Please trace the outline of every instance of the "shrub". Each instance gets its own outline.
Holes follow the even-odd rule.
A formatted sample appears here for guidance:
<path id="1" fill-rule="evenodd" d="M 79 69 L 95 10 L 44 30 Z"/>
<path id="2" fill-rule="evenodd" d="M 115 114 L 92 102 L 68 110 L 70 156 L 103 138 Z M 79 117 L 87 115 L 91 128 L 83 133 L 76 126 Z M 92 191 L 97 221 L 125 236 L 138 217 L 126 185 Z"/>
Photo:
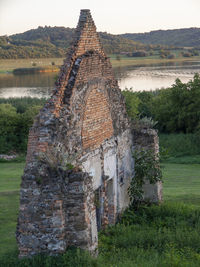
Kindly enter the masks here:
<path id="1" fill-rule="evenodd" d="M 175 55 L 173 54 L 171 54 L 166 57 L 169 59 L 174 59 L 175 57 Z"/>
<path id="2" fill-rule="evenodd" d="M 142 50 L 138 51 L 132 53 L 132 57 L 146 57 L 147 56 L 147 52 Z"/>
<path id="3" fill-rule="evenodd" d="M 166 151 L 167 152 L 166 156 L 171 157 L 179 157 L 195 155 L 200 155 L 200 134 L 185 134 L 182 133 L 178 134 L 161 134 L 159 135 L 160 147 L 161 149 Z"/>
<path id="4" fill-rule="evenodd" d="M 182 52 L 182 56 L 185 57 L 191 57 L 192 55 L 192 53 L 188 52 Z"/>
<path id="5" fill-rule="evenodd" d="M 139 108 L 140 101 L 136 94 L 135 94 L 130 90 L 125 90 L 123 91 L 122 92 L 122 93 L 125 98 L 127 112 L 130 118 L 133 119 L 137 118 L 139 113 L 138 106 Z"/>
<path id="6" fill-rule="evenodd" d="M 24 153 L 26 152 L 29 129 L 33 123 L 33 119 L 38 113 L 42 105 L 34 105 L 34 103 L 41 103 L 45 100 L 29 100 L 29 97 L 24 99 L 6 99 L 4 101 L 6 103 L 2 103 L 4 100 L 0 99 L 0 153 L 6 154 L 7 153 Z"/>

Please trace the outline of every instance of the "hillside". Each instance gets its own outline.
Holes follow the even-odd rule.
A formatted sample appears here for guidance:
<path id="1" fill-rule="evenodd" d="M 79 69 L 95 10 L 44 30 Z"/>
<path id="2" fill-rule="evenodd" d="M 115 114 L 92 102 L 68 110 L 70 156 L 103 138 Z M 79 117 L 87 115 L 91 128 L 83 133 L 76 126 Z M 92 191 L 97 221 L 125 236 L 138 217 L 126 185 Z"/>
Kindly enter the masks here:
<path id="1" fill-rule="evenodd" d="M 137 42 L 141 42 L 145 44 L 157 44 L 170 46 L 191 47 L 200 47 L 200 28 L 182 28 L 184 29 L 165 30 L 161 30 L 153 31 L 145 33 L 131 33 L 121 34 L 120 36 L 124 38 L 129 38 L 127 39 L 133 40 Z"/>
<path id="2" fill-rule="evenodd" d="M 0 59 L 30 58 L 64 57 L 73 37 L 74 29 L 70 28 L 44 26 L 46 27 L 39 27 L 36 29 L 32 29 L 22 33 L 9 36 L 0 36 Z M 132 53 L 136 51 L 150 51 L 160 49 L 169 49 L 169 47 L 195 47 L 200 48 L 200 28 L 185 28 L 187 29 L 163 30 L 153 31 L 146 33 L 129 33 L 118 35 L 109 34 L 105 32 L 101 32 L 99 33 L 102 44 L 107 54 Z"/>
<path id="3" fill-rule="evenodd" d="M 8 58 L 31 58 L 54 57 L 65 57 L 66 49 L 69 47 L 73 37 L 74 29 L 62 27 L 46 27 L 38 27 L 37 29 L 33 29 L 20 34 L 11 35 L 10 37 L 4 36 L 0 36 L 0 58 L 4 59 Z M 114 35 L 104 32 L 100 34 L 100 38 L 105 50 L 109 54 L 113 53 L 128 52 L 132 52 L 137 49 L 143 49 L 149 46 L 132 40 L 124 38 L 118 35 Z"/>

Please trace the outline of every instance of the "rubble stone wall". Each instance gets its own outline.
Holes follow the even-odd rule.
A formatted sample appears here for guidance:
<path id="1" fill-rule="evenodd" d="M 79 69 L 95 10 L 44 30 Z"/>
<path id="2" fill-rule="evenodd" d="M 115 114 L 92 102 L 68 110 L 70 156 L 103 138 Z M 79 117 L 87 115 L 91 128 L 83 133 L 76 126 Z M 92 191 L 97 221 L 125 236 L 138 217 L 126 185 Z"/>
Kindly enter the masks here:
<path id="1" fill-rule="evenodd" d="M 91 14 L 88 10 L 82 10 L 75 35 L 73 44 L 63 65 L 54 91 L 51 97 L 44 106 L 35 120 L 29 134 L 28 147 L 25 170 L 22 179 L 20 201 L 20 209 L 17 230 L 17 240 L 20 253 L 20 257 L 29 256 L 39 253 L 57 254 L 64 252 L 68 246 L 75 246 L 92 251 L 96 251 L 98 242 L 97 230 L 111 223 L 115 223 L 118 213 L 129 204 L 126 190 L 132 176 L 133 162 L 131 154 L 132 144 L 129 121 L 127 117 L 124 100 L 113 74 L 111 65 L 102 48 Z M 94 198 L 97 191 L 98 199 Z"/>
<path id="2" fill-rule="evenodd" d="M 109 224 L 115 224 L 118 215 L 129 205 L 128 187 L 133 176 L 134 168 L 134 162 L 132 157 L 133 139 L 129 120 L 127 116 L 124 99 L 113 75 L 110 59 L 105 55 L 89 10 L 82 10 L 73 43 L 64 62 L 52 96 L 43 107 L 34 122 L 29 134 L 26 164 L 22 181 L 20 195 L 20 208 L 16 235 L 19 249 L 20 257 L 29 256 L 40 253 L 58 254 L 63 252 L 70 246 L 75 246 L 95 252 L 98 244 L 98 230 Z M 139 145 L 141 136 L 148 139 L 147 144 L 153 143 L 154 148 L 156 143 L 151 134 L 142 133 L 137 136 Z"/>

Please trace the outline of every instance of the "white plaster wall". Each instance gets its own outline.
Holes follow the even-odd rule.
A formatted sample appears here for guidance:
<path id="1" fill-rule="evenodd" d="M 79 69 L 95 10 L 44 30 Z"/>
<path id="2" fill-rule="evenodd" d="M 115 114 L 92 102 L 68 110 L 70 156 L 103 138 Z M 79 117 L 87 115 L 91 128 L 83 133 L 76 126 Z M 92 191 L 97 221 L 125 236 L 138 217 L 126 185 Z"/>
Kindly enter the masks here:
<path id="1" fill-rule="evenodd" d="M 107 179 L 116 179 L 116 149 L 114 148 L 110 148 L 104 155 L 104 174 L 110 177 Z"/>
<path id="2" fill-rule="evenodd" d="M 119 213 L 129 205 L 128 187 L 133 176 L 134 170 L 134 161 L 132 155 L 132 136 L 129 129 L 124 132 L 124 133 L 116 138 L 112 137 L 111 139 L 107 140 L 102 144 L 101 151 L 98 149 L 94 151 L 89 153 L 82 158 L 82 165 L 83 171 L 88 172 L 93 178 L 93 186 L 94 190 L 98 189 L 102 184 L 102 177 L 104 171 L 104 175 L 108 176 L 107 180 L 112 179 L 113 181 L 113 203 L 116 208 L 116 213 Z M 102 171 L 102 163 L 104 168 Z M 103 163 L 102 160 L 102 154 L 103 156 Z"/>
<path id="3" fill-rule="evenodd" d="M 143 196 L 145 201 L 153 202 L 154 203 L 158 203 L 162 201 L 162 183 L 163 182 L 159 181 L 158 182 L 154 184 L 150 184 L 148 180 L 148 183 L 147 181 L 143 187 L 144 194 Z"/>
<path id="4" fill-rule="evenodd" d="M 132 142 L 132 138 L 131 134 L 129 130 L 127 130 L 120 136 L 118 136 L 118 208 L 117 212 L 119 213 L 129 205 L 129 201 L 128 188 L 130 184 L 132 178 L 134 174 L 134 161 L 132 155 L 132 150 L 133 146 Z"/>
<path id="5" fill-rule="evenodd" d="M 117 181 L 118 181 L 117 176 L 117 162 L 116 147 L 116 143 L 113 143 L 113 147 L 110 146 L 107 151 L 104 155 L 104 174 L 109 177 L 108 180 L 111 180 L 112 178 L 112 187 L 113 187 L 111 191 L 113 194 L 112 198 L 113 200 L 114 209 L 114 213 L 116 213 L 118 200 L 117 198 L 118 194 L 117 195 L 118 190 L 118 186 Z M 114 217 L 115 219 L 115 216 Z"/>
<path id="6" fill-rule="evenodd" d="M 90 248 L 92 252 L 98 244 L 98 236 L 97 227 L 96 216 L 96 212 L 94 209 L 91 214 L 90 222 L 91 224 L 91 233 L 92 243 L 94 244 L 93 247 Z"/>
<path id="7" fill-rule="evenodd" d="M 93 186 L 94 190 L 101 186 L 102 182 L 102 175 L 101 164 L 100 153 L 97 154 L 93 153 L 91 155 L 87 157 L 86 162 L 85 160 L 82 164 L 82 167 L 84 172 L 88 172 L 93 178 Z"/>

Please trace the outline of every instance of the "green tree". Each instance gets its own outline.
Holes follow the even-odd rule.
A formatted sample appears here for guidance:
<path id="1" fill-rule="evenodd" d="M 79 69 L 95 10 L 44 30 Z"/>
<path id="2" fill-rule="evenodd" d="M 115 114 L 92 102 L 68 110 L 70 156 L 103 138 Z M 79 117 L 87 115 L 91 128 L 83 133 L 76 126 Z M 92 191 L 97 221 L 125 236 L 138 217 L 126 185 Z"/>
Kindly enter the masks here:
<path id="1" fill-rule="evenodd" d="M 122 93 L 125 98 L 127 112 L 130 118 L 134 119 L 138 117 L 139 112 L 138 108 L 140 103 L 140 100 L 136 94 L 135 94 L 130 90 L 124 90 Z"/>
<path id="2" fill-rule="evenodd" d="M 171 88 L 160 90 L 158 94 L 153 98 L 152 103 L 152 108 L 151 110 L 154 120 L 158 121 L 159 128 L 161 132 L 182 132 L 186 133 L 193 132 L 197 131 L 200 119 L 200 76 L 197 74 L 195 74 L 194 79 L 186 83 L 182 83 L 178 78 L 175 83 Z"/>
<path id="3" fill-rule="evenodd" d="M 12 104 L 0 104 L 0 153 L 19 152 L 24 152 L 26 151 L 29 128 L 32 126 L 34 118 L 38 113 L 41 107 L 41 106 L 37 105 L 30 107 L 28 107 L 24 113 L 18 113 L 16 112 L 16 108 L 11 105 Z"/>

